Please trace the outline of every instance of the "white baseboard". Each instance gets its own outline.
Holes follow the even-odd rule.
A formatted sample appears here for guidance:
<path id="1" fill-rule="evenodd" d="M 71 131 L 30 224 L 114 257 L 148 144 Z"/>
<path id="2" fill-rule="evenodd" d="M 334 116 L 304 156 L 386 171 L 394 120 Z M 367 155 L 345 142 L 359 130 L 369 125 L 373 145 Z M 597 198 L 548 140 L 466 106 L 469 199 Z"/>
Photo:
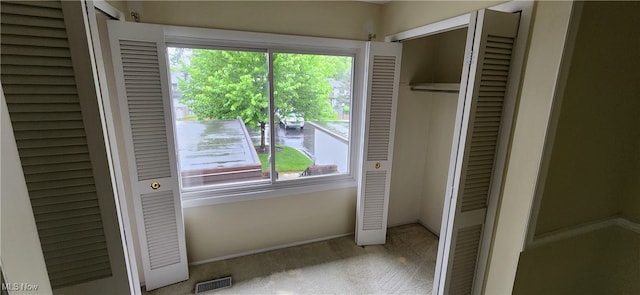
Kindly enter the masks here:
<path id="1" fill-rule="evenodd" d="M 255 254 L 296 246 L 317 242 L 324 241 L 347 236 L 354 235 L 354 231 L 350 233 L 347 233 L 329 236 L 313 239 L 296 242 L 269 247 L 237 253 L 203 260 L 191 262 L 189 265 L 199 265 L 223 260 L 245 256 Z"/>
<path id="2" fill-rule="evenodd" d="M 617 218 L 615 221 L 617 225 L 621 227 L 634 232 L 638 234 L 640 234 L 640 223 L 637 223 L 625 218 Z"/>
<path id="3" fill-rule="evenodd" d="M 611 217 L 596 221 L 582 224 L 565 228 L 540 235 L 534 238 L 533 242 L 526 247 L 528 249 L 539 247 L 543 245 L 587 233 L 611 226 L 617 226 L 634 232 L 640 234 L 640 224 L 634 222 L 623 217 Z"/>
<path id="4" fill-rule="evenodd" d="M 317 242 L 324 241 L 347 236 L 354 235 L 354 231 L 349 233 L 346 233 L 307 240 L 291 243 L 279 245 L 242 252 L 232 254 L 208 259 L 196 261 L 189 263 L 190 266 L 199 265 L 234 258 L 255 254 L 286 248 L 296 246 Z M 424 226 L 418 219 L 413 221 L 403 222 L 389 225 L 388 228 L 400 226 L 405 225 L 418 223 Z"/>

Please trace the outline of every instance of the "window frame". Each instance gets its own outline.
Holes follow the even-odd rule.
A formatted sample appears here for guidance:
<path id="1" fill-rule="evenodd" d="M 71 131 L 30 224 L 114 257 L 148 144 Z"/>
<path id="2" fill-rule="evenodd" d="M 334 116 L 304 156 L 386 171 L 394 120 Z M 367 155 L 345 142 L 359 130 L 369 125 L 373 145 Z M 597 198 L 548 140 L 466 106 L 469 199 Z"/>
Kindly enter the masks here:
<path id="1" fill-rule="evenodd" d="M 352 86 L 349 143 L 349 172 L 344 174 L 312 177 L 276 181 L 274 172 L 269 181 L 243 182 L 220 185 L 213 185 L 184 189 L 179 176 L 182 206 L 186 208 L 269 198 L 357 187 L 359 176 L 359 164 L 362 158 L 362 152 L 364 120 L 363 105 L 364 97 L 366 41 L 362 41 L 264 33 L 170 26 L 163 26 L 164 38 L 164 52 L 167 63 L 167 74 L 171 75 L 167 51 L 167 47 L 178 47 L 223 50 L 238 50 L 260 52 L 266 52 L 269 64 L 268 81 L 270 106 L 273 105 L 273 80 L 272 57 L 274 53 L 313 54 L 347 56 L 353 57 Z M 268 138 L 271 150 L 273 153 L 275 140 L 274 112 L 270 108 L 269 121 L 270 137 Z M 171 123 L 175 129 L 175 113 L 171 99 Z M 177 134 L 173 133 L 173 143 L 177 148 Z M 275 163 L 271 161 L 271 170 L 275 169 Z"/>

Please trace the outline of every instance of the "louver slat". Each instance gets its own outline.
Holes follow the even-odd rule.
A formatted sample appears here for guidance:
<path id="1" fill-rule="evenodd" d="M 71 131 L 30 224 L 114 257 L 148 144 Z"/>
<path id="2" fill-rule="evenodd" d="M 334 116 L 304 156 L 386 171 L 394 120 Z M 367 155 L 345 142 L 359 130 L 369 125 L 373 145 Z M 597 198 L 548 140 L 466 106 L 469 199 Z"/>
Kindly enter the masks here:
<path id="1" fill-rule="evenodd" d="M 466 228 L 459 229 L 456 237 L 455 254 L 453 261 L 451 279 L 455 283 L 451 285 L 449 294 L 470 294 L 472 289 L 476 263 L 478 253 L 480 244 L 482 225 L 478 225 Z"/>
<path id="2" fill-rule="evenodd" d="M 162 106 L 162 97 L 157 48 L 155 42 L 130 41 L 120 40 L 120 47 L 124 72 L 125 88 L 127 96 L 134 150 L 136 162 L 138 181 L 161 178 L 171 177 L 169 151 L 167 147 L 167 140 L 165 115 Z M 154 70 L 153 72 L 140 72 L 136 70 L 141 61 Z M 156 132 L 152 135 L 148 134 L 150 129 Z M 137 96 L 143 95 L 144 99 Z M 145 159 L 152 159 L 151 162 Z"/>
<path id="3" fill-rule="evenodd" d="M 37 207 L 41 206 L 58 205 L 69 203 L 79 202 L 90 201 L 94 200 L 95 196 L 89 193 L 84 193 L 80 194 L 74 194 L 49 198 L 44 198 L 36 199 L 32 200 L 32 206 Z M 85 170 L 79 170 L 80 173 L 86 173 Z"/>
<path id="4" fill-rule="evenodd" d="M 151 267 L 151 269 L 155 269 L 180 262 L 179 239 L 176 220 L 173 193 L 172 191 L 167 191 L 156 193 L 144 194 L 141 196 L 143 215 L 145 225 L 147 245 Z"/>
<path id="5" fill-rule="evenodd" d="M 33 17 L 22 15 L 18 15 L 6 13 L 3 12 L 1 16 L 3 19 L 3 23 L 15 25 L 22 25 L 27 24 L 34 27 L 57 28 L 65 29 L 64 21 L 61 19 L 53 18 Z"/>
<path id="6" fill-rule="evenodd" d="M 495 80 L 507 81 L 509 70 L 496 71 L 486 70 L 491 65 L 496 63 L 496 55 L 501 60 L 505 59 L 510 60 L 514 42 L 514 38 L 495 37 L 490 35 L 488 39 L 485 57 L 482 66 L 483 70 L 479 81 L 479 98 L 476 103 L 476 112 L 471 135 L 471 142 L 468 161 L 475 164 L 467 168 L 465 178 L 470 179 L 482 178 L 483 182 L 476 182 L 474 186 L 482 186 L 488 188 L 478 195 L 477 190 L 464 190 L 461 212 L 465 212 L 487 208 L 491 178 L 494 167 L 500 129 L 499 123 L 502 119 L 503 107 L 506 94 L 506 83 L 501 86 L 495 82 L 485 78 L 489 75 Z M 490 92 L 491 100 L 484 99 Z"/>
<path id="7" fill-rule="evenodd" d="M 59 1 L 33 2 L 1 2 L 1 63 L 2 82 L 24 172 L 50 280 L 53 289 L 111 276 L 111 271 L 86 138 L 65 26 Z"/>
<path id="8" fill-rule="evenodd" d="M 388 160 L 389 154 L 389 141 L 391 129 L 392 108 L 394 81 L 396 61 L 395 56 L 375 56 L 373 62 L 373 73 L 369 120 L 368 125 L 369 135 L 367 139 L 367 161 L 384 161 Z"/>
<path id="9" fill-rule="evenodd" d="M 20 45 L 30 46 L 53 47 L 68 48 L 69 45 L 67 40 L 59 38 L 39 37 L 30 36 L 14 35 L 4 34 L 6 33 L 0 31 L 3 44 Z"/>
<path id="10" fill-rule="evenodd" d="M 364 215 L 363 230 L 378 230 L 383 228 L 383 219 L 385 196 L 385 187 L 387 175 L 387 171 L 368 171 L 366 174 L 366 178 L 364 200 Z"/>

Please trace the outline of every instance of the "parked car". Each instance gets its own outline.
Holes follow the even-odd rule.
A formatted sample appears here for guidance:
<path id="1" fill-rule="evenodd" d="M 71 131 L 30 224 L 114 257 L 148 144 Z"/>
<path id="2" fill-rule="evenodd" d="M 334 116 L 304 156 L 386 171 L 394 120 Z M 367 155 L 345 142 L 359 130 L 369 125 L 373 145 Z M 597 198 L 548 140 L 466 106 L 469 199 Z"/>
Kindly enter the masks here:
<path id="1" fill-rule="evenodd" d="M 303 129 L 305 124 L 305 122 L 304 118 L 300 115 L 295 113 L 291 113 L 283 118 L 282 121 L 283 124 L 286 129 L 293 128 L 298 128 Z"/>

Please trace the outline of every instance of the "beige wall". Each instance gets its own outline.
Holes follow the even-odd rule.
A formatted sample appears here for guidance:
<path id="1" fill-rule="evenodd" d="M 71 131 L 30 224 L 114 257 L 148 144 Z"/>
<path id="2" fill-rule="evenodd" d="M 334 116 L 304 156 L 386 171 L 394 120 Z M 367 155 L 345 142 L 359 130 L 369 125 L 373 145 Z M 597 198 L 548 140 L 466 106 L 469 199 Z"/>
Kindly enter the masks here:
<path id="1" fill-rule="evenodd" d="M 385 35 L 395 34 L 404 31 L 449 18 L 467 13 L 508 1 L 393 1 L 384 4 L 382 9 L 383 31 Z"/>
<path id="2" fill-rule="evenodd" d="M 9 292 L 13 294 L 51 294 L 51 288 L 33 213 L 21 164 L 5 99 L 3 92 L 0 92 L 0 117 L 1 121 L 0 168 L 0 201 L 1 205 L 0 238 L 0 256 L 2 260 L 3 274 L 7 279 L 6 283 L 25 283 L 38 286 L 37 291 Z"/>
<path id="3" fill-rule="evenodd" d="M 403 187 L 407 191 L 413 192 L 411 199 L 420 202 L 414 207 L 419 210 L 417 219 L 431 231 L 439 235 L 442 216 L 453 134 L 453 130 L 458 94 L 452 94 L 416 91 L 410 91 L 410 84 L 415 83 L 440 82 L 459 83 L 466 40 L 466 29 L 453 31 L 403 42 L 403 61 L 400 80 L 399 102 L 401 107 L 398 114 L 404 124 L 396 127 L 397 135 L 394 147 L 401 150 L 394 153 L 394 167 L 402 167 L 393 172 L 406 175 L 402 180 L 392 179 L 392 190 L 397 193 L 396 187 Z M 407 173 L 405 166 L 415 168 L 411 173 Z M 392 195 L 392 201 L 398 196 Z M 399 156 L 403 161 L 398 161 Z"/>
<path id="4" fill-rule="evenodd" d="M 632 186 L 636 184 L 640 175 L 637 164 L 640 133 L 640 99 L 640 89 L 636 86 L 640 72 L 640 63 L 636 50 L 640 45 L 640 35 L 637 31 L 637 14 L 640 10 L 638 3 L 607 3 L 587 2 L 584 7 L 565 91 L 542 202 L 535 233 L 540 234 L 573 225 L 596 220 L 621 213 L 637 213 L 638 195 L 631 192 Z"/>
<path id="5" fill-rule="evenodd" d="M 443 210 L 448 176 L 454 129 L 458 94 L 440 93 L 430 93 L 431 106 L 429 116 L 430 122 L 428 136 L 428 145 L 426 151 L 426 158 L 423 177 L 423 193 L 421 206 L 420 221 L 424 225 L 431 231 L 439 236 L 442 222 Z"/>
<path id="6" fill-rule="evenodd" d="M 628 230 L 615 226 L 561 240 L 528 250 L 522 254 L 514 287 L 513 294 L 640 294 L 640 281 L 636 278 L 640 277 L 640 235 Z"/>
<path id="7" fill-rule="evenodd" d="M 189 208 L 184 209 L 184 214 L 187 243 L 187 251 L 190 262 L 199 261 L 309 240 L 353 232 L 355 228 L 356 194 L 355 189 L 344 189 L 324 192 L 224 204 L 220 205 Z"/>
<path id="8" fill-rule="evenodd" d="M 616 67 L 607 66 L 607 71 L 603 76 L 609 78 L 609 73 L 618 75 L 616 81 L 608 86 L 614 89 L 613 93 L 603 96 L 607 99 L 615 97 L 620 103 L 618 109 L 625 118 L 616 134 L 621 148 L 617 153 L 624 153 L 625 169 L 618 172 L 622 177 L 626 176 L 620 206 L 623 216 L 635 222 L 640 223 L 640 130 L 640 99 L 640 88 L 637 83 L 640 76 L 640 59 L 637 54 L 637 50 L 640 46 L 640 32 L 636 28 L 640 26 L 640 21 L 637 16 L 640 11 L 640 2 L 635 1 L 626 3 L 615 3 L 603 9 L 600 5 L 589 4 L 596 6 L 594 10 L 599 22 L 605 21 L 616 29 L 606 37 L 611 41 L 611 55 L 617 59 L 610 63 L 618 63 Z M 597 14 L 601 8 L 606 13 L 612 16 L 604 20 Z"/>
<path id="9" fill-rule="evenodd" d="M 381 5 L 355 1 L 128 1 L 129 9 L 140 13 L 141 22 L 174 25 L 273 33 L 361 40 L 367 40 L 369 33 L 379 32 Z"/>
<path id="10" fill-rule="evenodd" d="M 460 82 L 460 77 L 466 40 L 466 30 L 462 29 L 434 36 L 415 39 L 403 43 L 403 60 L 401 68 L 398 109 L 394 147 L 394 166 L 391 187 L 389 224 L 394 225 L 418 220 L 433 232 L 439 233 L 443 207 L 452 137 L 457 94 L 439 94 L 410 90 L 410 84 L 432 82 Z"/>
<path id="11" fill-rule="evenodd" d="M 457 105 L 459 98 L 457 93 L 430 93 L 431 105 L 429 116 L 428 146 L 426 150 L 426 158 L 423 177 L 423 193 L 421 207 L 420 221 L 433 232 L 439 235 L 441 225 L 451 153 Z M 467 29 L 459 29 L 425 38 L 432 38 L 436 44 L 434 53 L 430 54 L 429 58 L 435 60 L 435 67 L 430 71 L 434 73 L 432 83 L 460 83 L 467 37 Z"/>
<path id="12" fill-rule="evenodd" d="M 419 94 L 409 90 L 408 84 L 401 80 L 398 102 L 393 157 L 393 164 L 391 180 L 388 224 L 390 226 L 409 223 L 418 221 L 421 202 L 423 175 L 427 142 L 426 130 L 428 130 L 428 111 L 429 101 L 425 99 Z"/>
<path id="13" fill-rule="evenodd" d="M 397 116 L 395 133 L 393 167 L 391 186 L 389 214 L 389 225 L 398 224 L 419 220 L 419 214 L 422 191 L 422 176 L 426 157 L 424 152 L 427 145 L 427 136 L 430 101 L 424 98 L 422 93 L 410 91 L 409 84 L 414 77 L 426 75 L 431 73 L 423 69 L 427 66 L 422 63 L 419 55 L 421 50 L 429 49 L 429 44 L 415 42 L 410 44 L 403 44 Z"/>
<path id="14" fill-rule="evenodd" d="M 560 94 L 562 101 L 551 158 L 536 229 L 536 235 L 618 215 L 637 221 L 639 203 L 637 185 L 640 172 L 638 165 L 638 145 L 640 118 L 640 103 L 637 99 L 640 93 L 635 82 L 640 73 L 636 50 L 640 45 L 639 33 L 633 27 L 638 25 L 636 14 L 640 11 L 640 3 L 602 2 L 585 2 L 579 23 L 565 91 Z M 640 285 L 637 280 L 640 275 L 640 254 L 638 250 L 640 237 L 637 233 L 617 227 L 611 227 L 569 238 L 524 251 L 521 256 L 514 294 L 555 294 L 578 293 L 609 294 L 634 294 L 640 292 Z"/>
<path id="15" fill-rule="evenodd" d="M 107 4 L 108 3 L 112 6 L 125 14 L 125 17 L 129 17 L 130 15 L 129 10 L 127 7 L 127 2 L 125 1 L 119 1 L 107 0 Z"/>
<path id="16" fill-rule="evenodd" d="M 631 183 L 622 201 L 621 207 L 623 208 L 623 214 L 626 218 L 631 220 L 637 223 L 640 223 L 640 158 L 640 153 L 636 153 L 636 156 L 634 169 L 635 173 L 630 174 L 631 178 Z"/>

